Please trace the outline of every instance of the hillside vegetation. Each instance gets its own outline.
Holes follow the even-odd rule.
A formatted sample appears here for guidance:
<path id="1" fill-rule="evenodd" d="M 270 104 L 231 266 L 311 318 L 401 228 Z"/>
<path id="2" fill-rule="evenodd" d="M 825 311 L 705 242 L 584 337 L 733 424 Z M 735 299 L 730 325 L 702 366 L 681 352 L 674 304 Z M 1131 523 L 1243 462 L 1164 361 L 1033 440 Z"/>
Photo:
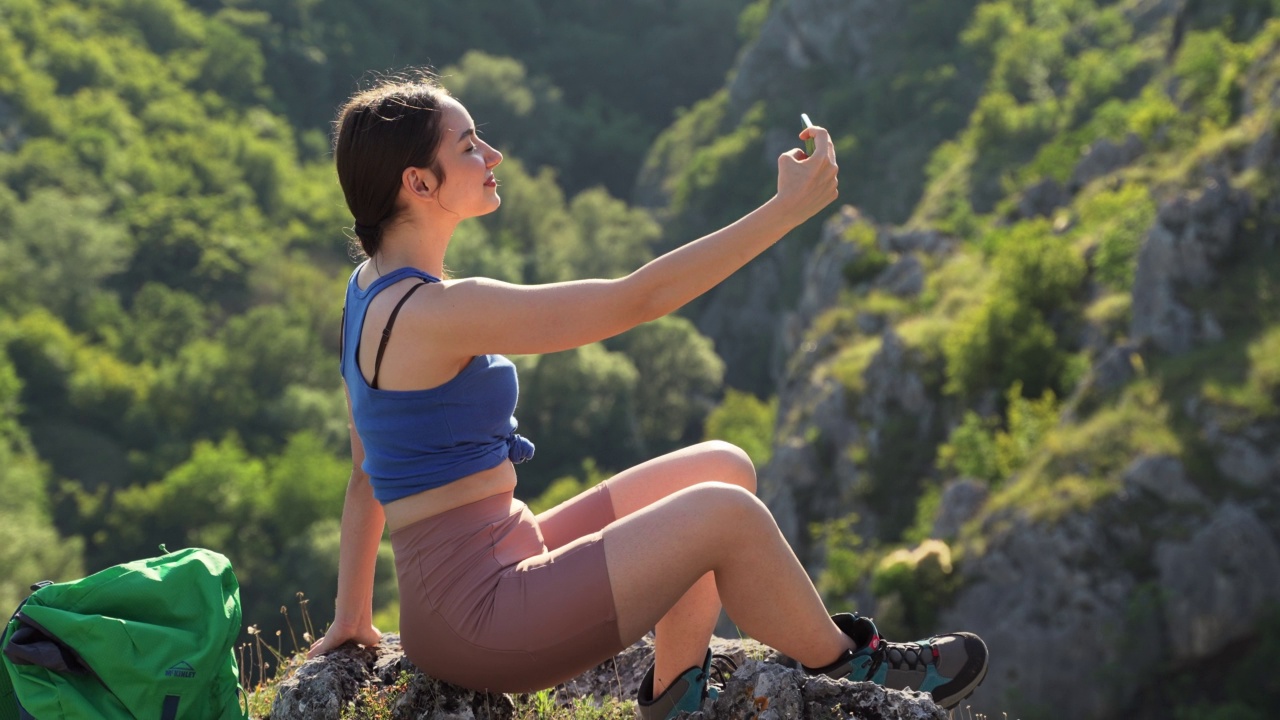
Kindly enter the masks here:
<path id="1" fill-rule="evenodd" d="M 336 366 L 343 287 L 351 271 L 348 216 L 332 170 L 326 133 L 334 108 L 371 73 L 431 62 L 508 156 L 500 171 L 507 207 L 498 215 L 461 227 L 450 256 L 450 273 L 535 282 L 624 274 L 649 258 L 662 230 L 653 218 L 615 196 L 628 191 L 645 145 L 683 101 L 708 93 L 722 79 L 740 39 L 733 31 L 708 42 L 701 31 L 737 22 L 741 1 L 687 2 L 676 16 L 658 15 L 650 3 L 622 3 L 606 14 L 584 2 L 547 11 L 532 3 L 417 4 L 333 2 L 185 3 L 180 0 L 1 0 L 0 5 L 0 442 L 0 533 L 0 606 L 14 606 L 37 579 L 64 579 L 169 547 L 203 545 L 226 553 L 237 567 L 249 622 L 282 627 L 277 609 L 301 590 L 314 599 L 313 618 L 330 616 L 342 498 L 350 466 L 345 405 Z M 560 477 L 559 493 L 701 437 L 703 420 L 722 395 L 723 362 L 690 322 L 673 316 L 603 344 L 545 358 L 519 358 L 526 390 L 521 400 L 521 430 L 538 444 L 538 461 L 522 468 L 520 493 L 531 500 Z M 635 26 L 647 40 L 621 64 L 602 61 Z M 378 606 L 395 608 L 389 548 L 379 568 Z M 699 58 L 698 68 L 669 83 L 681 58 Z M 441 41 L 425 44 L 420 26 Z"/>

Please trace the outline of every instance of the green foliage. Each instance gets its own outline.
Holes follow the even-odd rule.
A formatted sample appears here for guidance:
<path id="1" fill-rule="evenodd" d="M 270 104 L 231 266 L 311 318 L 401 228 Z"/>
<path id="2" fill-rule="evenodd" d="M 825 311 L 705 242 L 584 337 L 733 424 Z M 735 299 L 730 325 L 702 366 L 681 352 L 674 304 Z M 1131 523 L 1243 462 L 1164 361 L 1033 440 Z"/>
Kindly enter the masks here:
<path id="1" fill-rule="evenodd" d="M 857 392 L 865 390 L 866 384 L 864 374 L 871 362 L 882 348 L 883 342 L 881 337 L 875 336 L 852 343 L 842 348 L 831 364 L 831 373 L 845 388 Z"/>
<path id="2" fill-rule="evenodd" d="M 594 459 L 589 458 L 583 462 L 580 472 L 580 477 L 571 475 L 562 477 L 555 480 L 538 496 L 527 503 L 532 512 L 539 514 L 559 505 L 579 495 L 588 489 L 597 485 L 610 477 L 599 469 Z"/>
<path id="3" fill-rule="evenodd" d="M 1000 292 L 994 294 L 959 318 L 952 332 L 942 341 L 947 364 L 947 390 L 969 398 L 982 390 L 1007 386 L 1019 378 L 1035 391 L 1052 387 L 1064 366 L 1063 354 L 1057 348 L 1057 337 L 1041 316 L 1010 293 Z"/>
<path id="4" fill-rule="evenodd" d="M 15 607 L 29 592 L 30 584 L 45 579 L 59 581 L 73 579 L 82 573 L 81 559 L 82 541 L 77 537 L 61 537 L 52 524 L 48 491 L 51 479 L 47 466 L 34 454 L 24 429 L 19 423 L 21 380 L 4 352 L 0 352 L 0 516 L 5 520 L 0 525 L 0 567 L 5 571 L 0 577 L 0 607 Z"/>
<path id="5" fill-rule="evenodd" d="M 744 449 L 757 468 L 763 467 L 771 460 L 774 428 L 776 423 L 777 398 L 763 401 L 751 394 L 728 388 L 720 404 L 706 418 L 704 440 L 720 439 Z"/>
<path id="6" fill-rule="evenodd" d="M 772 192 L 771 177 L 773 169 L 756 161 L 763 150 L 765 107 L 759 104 L 751 109 L 732 132 L 718 136 L 710 144 L 696 148 L 674 187 L 670 207 L 673 214 L 690 218 L 690 227 L 718 227 L 739 217 L 743 208 L 752 207 L 768 198 Z"/>
<path id="7" fill-rule="evenodd" d="M 665 197 L 661 200 L 668 200 L 676 194 L 697 152 L 716 138 L 722 130 L 728 107 L 728 91 L 721 90 L 689 107 L 678 110 L 674 122 L 655 139 L 645 159 L 641 172 L 646 184 L 656 185 Z M 651 202 L 660 200 L 654 197 Z"/>
<path id="8" fill-rule="evenodd" d="M 1249 345 L 1248 354 L 1250 364 L 1247 383 L 1252 395 L 1264 404 L 1271 414 L 1275 414 L 1280 406 L 1280 326 L 1273 326 L 1267 330 L 1256 340 Z"/>
<path id="9" fill-rule="evenodd" d="M 1032 220 L 989 235 L 985 243 L 990 249 L 996 279 L 987 295 L 958 316 L 953 332 L 944 339 L 943 347 L 947 364 L 947 390 L 970 398 L 985 389 L 1006 388 L 1019 379 L 1030 393 L 1037 394 L 1047 388 L 1061 390 L 1066 359 L 1053 328 L 1047 322 L 1048 315 L 1080 312 L 1074 298 L 1085 278 L 1085 263 L 1067 238 L 1053 234 L 1046 220 Z"/>
<path id="10" fill-rule="evenodd" d="M 1156 207 L 1147 189 L 1137 184 L 1130 184 L 1113 191 L 1100 192 L 1081 201 L 1079 205 L 1079 217 L 1081 232 L 1098 244 L 1094 263 L 1098 281 L 1116 290 L 1127 291 L 1132 288 L 1140 246 L 1156 217 Z"/>
<path id="11" fill-rule="evenodd" d="M 551 480 L 577 471 L 587 448 L 606 471 L 624 469 L 640 460 L 642 439 L 635 423 L 636 392 L 640 377 L 635 365 L 624 354 L 608 351 L 601 343 L 591 345 L 542 356 L 520 368 L 523 388 L 519 413 L 521 431 L 537 444 L 537 462 L 522 470 L 522 490 L 529 496 L 539 495 Z"/>
<path id="12" fill-rule="evenodd" d="M 408 5 L 390 0 L 337 0 L 301 5 L 291 0 L 255 0 L 250 6 L 268 17 L 263 23 L 236 23 L 262 46 L 266 79 L 297 127 L 322 128 L 332 119 L 333 109 L 352 91 L 352 80 L 373 71 L 429 65 L 445 69 L 447 86 L 453 76 L 466 81 L 458 92 L 465 103 L 474 95 L 482 104 L 522 85 L 536 97 L 527 122 L 510 124 L 500 114 L 493 130 L 498 142 L 510 131 L 517 152 L 536 166 L 547 161 L 566 171 L 570 193 L 603 182 L 616 196 L 628 196 L 647 145 L 669 121 L 672 108 L 690 105 L 719 87 L 742 42 L 733 30 L 749 0 L 693 0 L 669 6 L 638 0 L 627 0 L 604 7 L 584 0 L 547 4 L 529 0 L 488 0 L 459 7 L 430 2 Z M 525 82 L 516 81 L 517 74 L 466 56 L 475 49 L 492 58 L 516 60 L 525 70 Z M 487 79 L 498 80 L 491 89 L 483 86 Z M 490 119 L 475 115 L 481 126 Z"/>
<path id="13" fill-rule="evenodd" d="M 875 560 L 865 540 L 854 531 L 858 518 L 855 514 L 812 525 L 809 532 L 816 545 L 824 550 L 826 563 L 815 583 L 829 609 L 834 611 L 849 610 L 847 597 L 857 591 L 867 579 L 874 566 Z"/>
<path id="14" fill-rule="evenodd" d="M 1205 32 L 1192 32 L 1185 37 L 1172 71 L 1179 82 L 1176 98 L 1185 105 L 1195 107 L 1204 119 L 1219 127 L 1224 127 L 1235 119 L 1239 112 L 1241 63 L 1242 55 L 1239 48 L 1230 41 L 1221 30 Z"/>
<path id="15" fill-rule="evenodd" d="M 696 440 L 701 433 L 704 420 L 713 407 L 721 390 L 725 364 L 716 354 L 711 340 L 702 335 L 689 320 L 674 316 L 667 316 L 635 328 L 609 341 L 606 346 L 630 359 L 643 381 L 636 384 L 634 398 L 637 421 L 647 456 L 663 454 Z"/>
<path id="16" fill-rule="evenodd" d="M 1039 399 L 1024 398 L 1022 382 L 1014 382 L 1005 396 L 1007 417 L 1002 430 L 992 419 L 985 419 L 971 411 L 965 414 L 964 420 L 952 433 L 947 443 L 939 447 L 937 464 L 940 469 L 952 470 L 965 477 L 996 483 L 1009 478 L 1030 461 L 1045 436 L 1059 421 L 1059 403 L 1051 391 L 1046 389 Z"/>
<path id="17" fill-rule="evenodd" d="M 1012 483 L 1008 483 L 991 498 L 992 509 L 1014 506 L 1024 509 L 1034 517 L 1051 520 L 1071 511 L 1088 507 L 1098 500 L 1114 493 L 1121 487 L 1123 471 L 1135 457 L 1146 455 L 1180 455 L 1182 443 L 1171 427 L 1170 413 L 1161 396 L 1159 387 L 1148 380 L 1127 387 L 1116 406 L 1101 410 L 1080 423 L 1053 427 L 1044 434 L 1038 447 Z"/>
<path id="18" fill-rule="evenodd" d="M 844 240 L 858 248 L 858 253 L 853 260 L 849 261 L 843 269 L 845 280 L 850 285 L 857 285 L 874 279 L 880 272 L 891 264 L 892 260 L 889 255 L 880 250 L 876 241 L 876 228 L 868 223 L 855 223 L 846 230 Z"/>
<path id="19" fill-rule="evenodd" d="M 80 327 L 84 327 L 87 305 L 102 288 L 105 280 L 123 270 L 131 255 L 122 227 L 107 216 L 108 199 L 92 194 L 70 195 L 59 189 L 41 188 L 32 192 L 28 200 L 13 206 L 7 211 L 7 222 L 0 226 L 0 286 L 7 288 L 0 301 L 10 313 L 18 314 L 40 306 Z"/>
<path id="20" fill-rule="evenodd" d="M 738 21 L 738 33 L 741 40 L 745 43 L 755 40 L 758 36 L 762 27 L 768 16 L 773 4 L 772 0 L 755 0 L 743 9 Z"/>
<path id="21" fill-rule="evenodd" d="M 935 625 L 937 613 L 950 599 L 958 587 L 959 577 L 954 571 L 950 547 L 940 540 L 925 540 L 917 548 L 896 550 L 883 557 L 876 566 L 872 574 L 870 586 L 878 601 L 876 620 L 881 630 L 888 635 L 909 637 L 928 634 Z"/>

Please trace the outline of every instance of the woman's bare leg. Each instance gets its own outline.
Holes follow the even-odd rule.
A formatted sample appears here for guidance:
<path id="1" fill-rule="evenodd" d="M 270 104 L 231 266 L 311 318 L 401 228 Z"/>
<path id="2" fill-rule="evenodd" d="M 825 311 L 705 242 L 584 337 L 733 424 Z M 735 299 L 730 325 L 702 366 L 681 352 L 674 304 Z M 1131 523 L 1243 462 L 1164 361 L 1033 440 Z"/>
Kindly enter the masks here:
<path id="1" fill-rule="evenodd" d="M 754 494 L 756 490 L 755 469 L 746 453 L 732 444 L 719 441 L 711 441 L 680 450 L 651 460 L 622 472 L 605 481 L 616 518 L 624 518 L 672 494 L 704 482 L 714 481 L 732 484 Z M 654 625 L 656 637 L 654 693 L 659 694 L 684 670 L 702 663 L 710 637 L 720 613 L 721 602 L 712 573 L 706 573 L 692 585 Z M 541 525 L 554 525 L 557 508 L 538 516 Z"/>
<path id="2" fill-rule="evenodd" d="M 691 587 L 712 572 L 718 596 L 732 620 L 753 637 L 811 667 L 827 665 L 846 649 L 853 649 L 852 641 L 834 625 L 810 580 L 763 503 L 739 486 L 706 482 L 675 493 L 609 525 L 603 532 L 605 552 L 623 641 L 637 639 L 663 618 Z M 705 653 L 705 637 L 699 653 Z"/>

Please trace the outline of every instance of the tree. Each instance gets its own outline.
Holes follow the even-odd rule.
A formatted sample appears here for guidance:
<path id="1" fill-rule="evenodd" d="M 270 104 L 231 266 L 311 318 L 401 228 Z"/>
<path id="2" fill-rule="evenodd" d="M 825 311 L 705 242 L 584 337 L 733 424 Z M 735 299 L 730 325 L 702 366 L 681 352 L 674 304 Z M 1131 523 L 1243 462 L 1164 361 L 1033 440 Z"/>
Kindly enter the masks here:
<path id="1" fill-rule="evenodd" d="M 700 437 L 704 419 L 714 406 L 722 388 L 725 366 L 714 350 L 712 341 L 700 334 L 690 320 L 676 316 L 667 316 L 639 326 L 607 343 L 607 347 L 626 356 L 635 366 L 641 381 L 635 386 L 635 410 L 646 457 L 671 451 Z"/>

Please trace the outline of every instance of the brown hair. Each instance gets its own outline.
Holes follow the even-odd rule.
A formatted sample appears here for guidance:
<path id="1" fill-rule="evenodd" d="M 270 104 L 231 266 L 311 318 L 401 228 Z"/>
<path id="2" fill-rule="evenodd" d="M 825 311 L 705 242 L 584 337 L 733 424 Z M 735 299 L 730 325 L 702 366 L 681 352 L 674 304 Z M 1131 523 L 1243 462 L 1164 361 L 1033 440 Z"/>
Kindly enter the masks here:
<path id="1" fill-rule="evenodd" d="M 409 167 L 427 167 L 435 173 L 438 183 L 445 178 L 436 158 L 442 135 L 442 102 L 451 96 L 430 74 L 423 72 L 414 77 L 399 77 L 382 81 L 376 86 L 355 95 L 342 107 L 334 124 L 333 148 L 337 172 L 347 205 L 355 220 L 354 232 L 364 255 L 371 257 L 378 251 L 383 229 L 394 221 L 400 210 L 396 203 L 403 171 Z"/>

